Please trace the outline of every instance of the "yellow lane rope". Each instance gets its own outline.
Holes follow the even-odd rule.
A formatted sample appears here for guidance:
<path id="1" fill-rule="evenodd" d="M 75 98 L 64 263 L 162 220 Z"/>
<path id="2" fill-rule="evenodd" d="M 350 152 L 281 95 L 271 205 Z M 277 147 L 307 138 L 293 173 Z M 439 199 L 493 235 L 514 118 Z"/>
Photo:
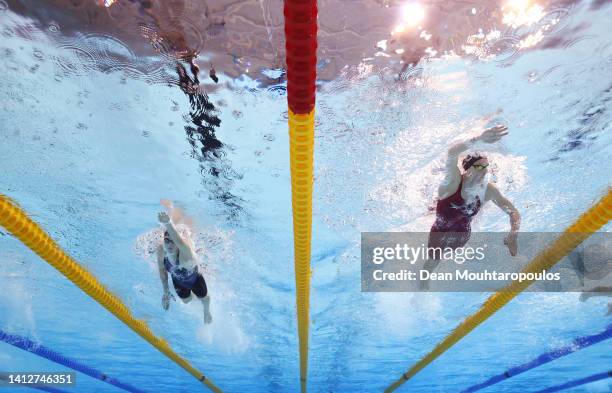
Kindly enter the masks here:
<path id="1" fill-rule="evenodd" d="M 294 246 L 296 295 L 300 364 L 300 373 L 301 391 L 306 392 L 308 365 L 309 314 L 310 279 L 311 271 L 310 265 L 311 249 L 312 215 L 313 167 L 314 133 L 314 110 L 307 114 L 296 114 L 289 110 L 290 160 L 292 191 Z"/>
<path id="2" fill-rule="evenodd" d="M 80 265 L 66 253 L 61 248 L 50 236 L 19 207 L 6 196 L 0 193 L 0 226 L 4 227 L 18 239 L 86 293 L 114 315 L 131 329 L 147 341 L 158 350 L 216 393 L 223 392 L 185 359 L 175 353 L 164 339 L 156 337 L 144 321 L 135 319 L 125 304 L 116 296 L 110 292 L 88 271 Z"/>
<path id="3" fill-rule="evenodd" d="M 595 205 L 582 214 L 576 222 L 565 230 L 554 242 L 541 252 L 527 265 L 523 271 L 536 273 L 549 269 L 592 234 L 608 223 L 612 217 L 612 187 Z M 434 347 L 432 351 L 415 364 L 395 382 L 385 389 L 385 393 L 389 393 L 394 391 L 451 347 L 504 306 L 531 284 L 534 280 L 520 282 L 514 281 L 488 298 L 478 311 L 468 317 L 449 335 Z"/>

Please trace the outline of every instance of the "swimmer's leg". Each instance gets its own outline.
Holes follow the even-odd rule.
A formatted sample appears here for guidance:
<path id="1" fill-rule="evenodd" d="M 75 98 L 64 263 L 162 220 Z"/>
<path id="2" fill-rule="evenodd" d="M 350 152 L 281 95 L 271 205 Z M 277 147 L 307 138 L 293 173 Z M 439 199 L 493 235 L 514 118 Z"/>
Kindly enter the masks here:
<path id="1" fill-rule="evenodd" d="M 193 287 L 192 292 L 201 300 L 203 307 L 203 311 L 204 323 L 208 324 L 212 322 L 212 316 L 210 312 L 210 296 L 208 292 L 205 280 L 201 274 L 199 274 L 198 278 Z"/>
<path id="2" fill-rule="evenodd" d="M 453 249 L 464 247 L 470 237 L 470 227 L 468 226 L 461 231 L 455 232 L 441 232 L 435 231 L 433 227 L 429 235 L 427 251 L 427 259 L 424 264 L 422 269 L 432 273 L 438 266 L 442 257 L 442 251 L 449 247 Z M 420 290 L 429 290 L 429 280 L 421 280 L 419 284 Z"/>
<path id="3" fill-rule="evenodd" d="M 608 310 L 606 316 L 612 316 L 612 303 L 608 303 Z"/>
<path id="4" fill-rule="evenodd" d="M 192 297 L 190 293 L 187 297 L 180 297 L 183 303 L 187 304 L 188 303 L 192 300 Z"/>
<path id="5" fill-rule="evenodd" d="M 422 270 L 426 270 L 430 273 L 432 273 L 438 266 L 441 260 L 429 259 L 424 263 Z M 419 283 L 419 288 L 422 290 L 429 290 L 429 280 L 420 280 Z"/>
<path id="6" fill-rule="evenodd" d="M 177 281 L 176 281 L 173 276 L 172 279 L 173 285 L 178 296 L 181 300 L 182 302 L 186 304 L 190 302 L 192 298 L 191 295 L 191 290 L 188 288 L 184 287 Z"/>
<path id="7" fill-rule="evenodd" d="M 200 299 L 202 303 L 203 307 L 204 319 L 204 324 L 208 324 L 212 322 L 212 316 L 210 312 L 210 295 L 208 295 L 203 298 Z"/>

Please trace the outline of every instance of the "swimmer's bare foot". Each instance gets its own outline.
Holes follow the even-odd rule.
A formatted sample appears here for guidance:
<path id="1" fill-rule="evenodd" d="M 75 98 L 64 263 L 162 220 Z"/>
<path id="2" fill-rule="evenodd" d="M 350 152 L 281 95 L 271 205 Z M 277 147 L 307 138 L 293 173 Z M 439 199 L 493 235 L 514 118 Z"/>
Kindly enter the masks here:
<path id="1" fill-rule="evenodd" d="M 204 317 L 204 323 L 209 325 L 212 321 L 212 316 L 210 312 L 210 296 L 208 295 L 201 299 L 203 305 Z"/>
<path id="2" fill-rule="evenodd" d="M 204 316 L 204 322 L 205 324 L 209 324 L 212 323 L 212 315 L 209 313 L 205 313 Z"/>

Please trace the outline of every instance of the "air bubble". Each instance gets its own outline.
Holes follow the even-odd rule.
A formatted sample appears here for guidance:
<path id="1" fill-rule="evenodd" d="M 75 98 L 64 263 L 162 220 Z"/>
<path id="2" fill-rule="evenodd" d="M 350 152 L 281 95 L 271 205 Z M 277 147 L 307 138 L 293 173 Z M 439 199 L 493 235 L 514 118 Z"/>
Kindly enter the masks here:
<path id="1" fill-rule="evenodd" d="M 9 7 L 8 6 L 7 2 L 3 0 L 0 0 L 0 11 L 4 11 L 8 10 Z"/>
<path id="2" fill-rule="evenodd" d="M 263 139 L 269 142 L 271 142 L 275 140 L 275 136 L 272 134 L 265 134 L 263 137 Z"/>
<path id="3" fill-rule="evenodd" d="M 45 57 L 44 56 L 43 52 L 39 50 L 35 50 L 33 53 L 34 57 L 35 57 L 40 60 L 41 60 Z"/>

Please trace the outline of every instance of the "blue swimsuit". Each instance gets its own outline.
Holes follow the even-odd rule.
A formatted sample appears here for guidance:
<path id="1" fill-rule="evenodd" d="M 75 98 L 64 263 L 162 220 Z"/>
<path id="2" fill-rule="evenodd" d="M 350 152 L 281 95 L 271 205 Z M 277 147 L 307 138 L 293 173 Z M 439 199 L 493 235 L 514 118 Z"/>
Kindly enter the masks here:
<path id="1" fill-rule="evenodd" d="M 197 266 L 189 269 L 185 267 L 180 266 L 179 258 L 179 254 L 177 252 L 176 264 L 171 263 L 167 256 L 164 256 L 164 265 L 167 271 L 171 274 L 173 281 L 181 286 L 189 289 L 193 288 L 200 275 L 199 274 Z"/>

